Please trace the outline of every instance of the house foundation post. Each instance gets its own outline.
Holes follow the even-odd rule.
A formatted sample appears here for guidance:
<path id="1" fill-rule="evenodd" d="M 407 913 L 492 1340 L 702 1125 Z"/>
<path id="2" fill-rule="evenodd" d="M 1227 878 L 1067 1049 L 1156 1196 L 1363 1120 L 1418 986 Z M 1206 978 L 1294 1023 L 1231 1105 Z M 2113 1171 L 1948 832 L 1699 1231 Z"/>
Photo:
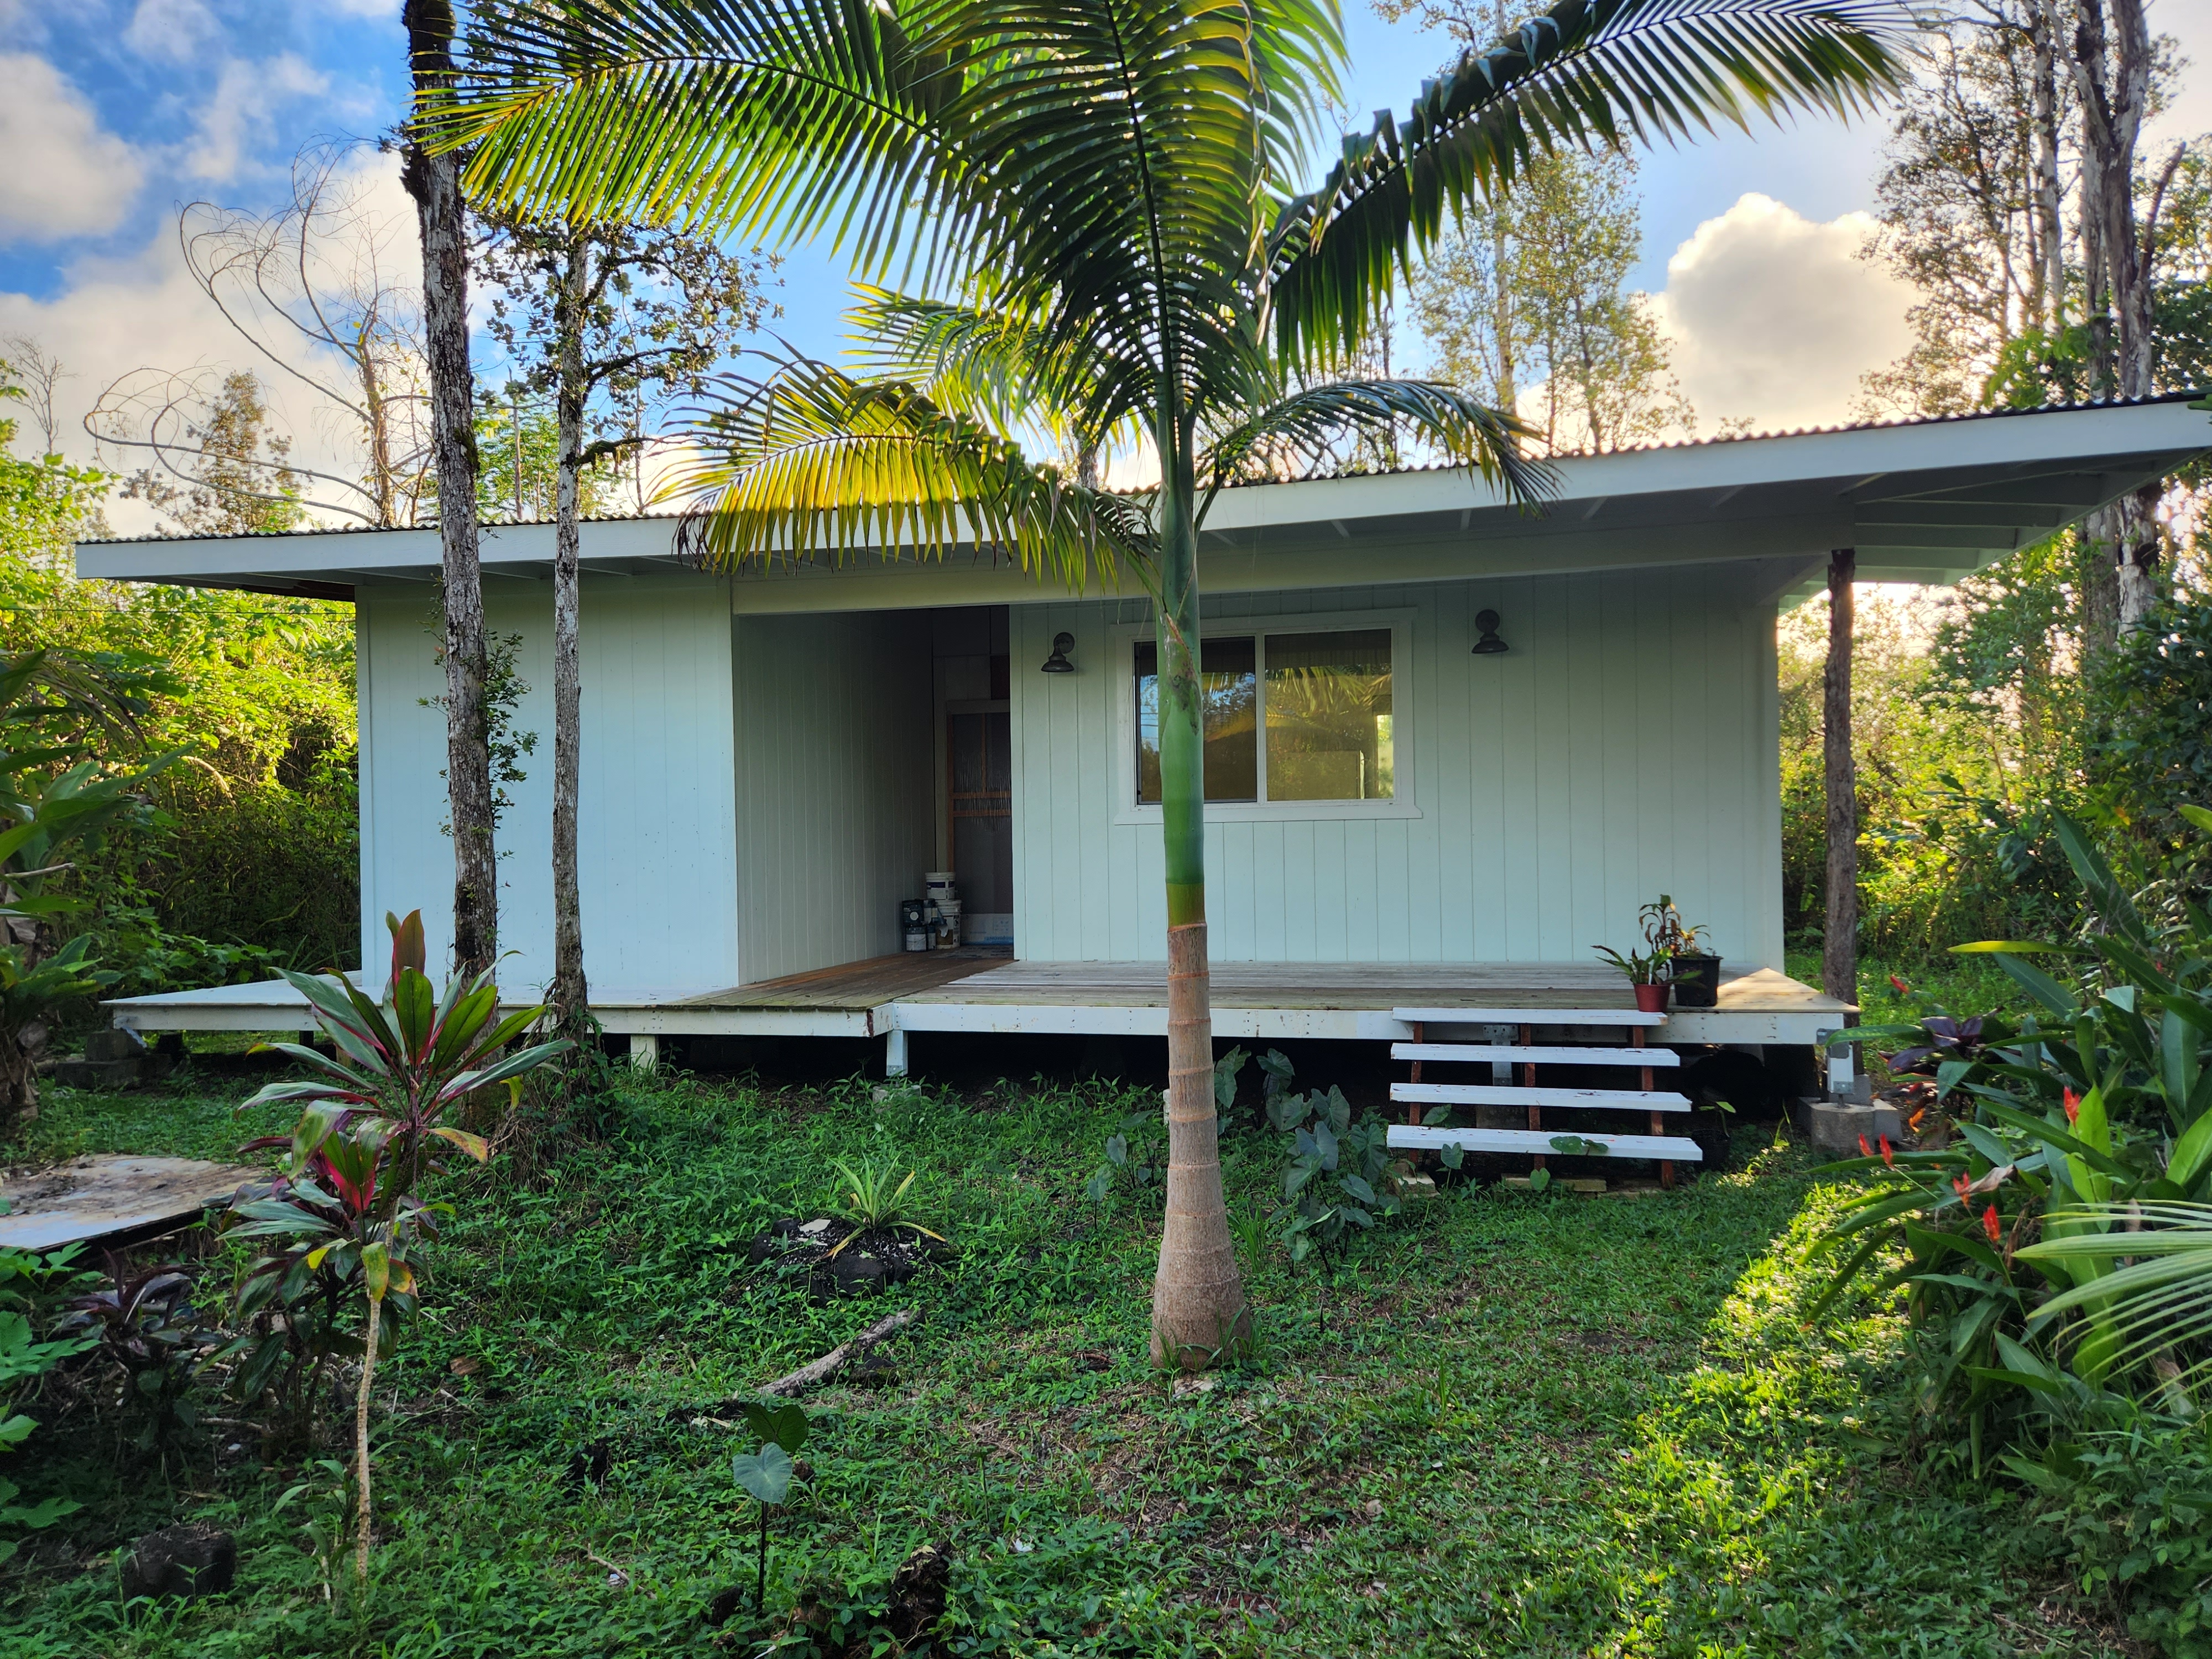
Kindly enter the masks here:
<path id="1" fill-rule="evenodd" d="M 659 1070 L 660 1060 L 660 1042 L 658 1034 L 632 1033 L 629 1039 L 629 1059 L 632 1069 L 642 1072 L 653 1072 Z"/>
<path id="2" fill-rule="evenodd" d="M 906 1077 L 908 1073 L 908 1035 L 903 1030 L 895 1027 L 885 1034 L 884 1074 L 887 1079 Z"/>

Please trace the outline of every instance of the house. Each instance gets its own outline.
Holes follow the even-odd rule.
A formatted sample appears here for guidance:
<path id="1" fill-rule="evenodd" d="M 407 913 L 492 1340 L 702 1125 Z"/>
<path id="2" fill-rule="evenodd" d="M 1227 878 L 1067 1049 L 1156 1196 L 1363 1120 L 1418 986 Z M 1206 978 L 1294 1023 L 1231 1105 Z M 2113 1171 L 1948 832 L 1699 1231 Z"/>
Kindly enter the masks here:
<path id="1" fill-rule="evenodd" d="M 1951 581 L 2212 449 L 2212 421 L 2174 398 L 1688 443 L 1568 459 L 1546 511 L 1516 510 L 1463 471 L 1416 471 L 1228 489 L 1200 537 L 1206 665 L 1218 713 L 1209 736 L 1207 839 L 1216 1030 L 1224 1037 L 1391 1039 L 1413 1035 L 1404 1011 L 1627 1006 L 1625 986 L 1594 962 L 1592 945 L 1632 942 L 1638 903 L 1663 890 L 1709 929 L 1727 964 L 1719 1007 L 1672 1018 L 1665 1043 L 1810 1044 L 1851 1011 L 1784 975 L 1775 617 L 1820 586 L 1831 549 L 1855 547 L 1863 581 Z M 732 574 L 692 568 L 663 516 L 586 525 L 581 877 L 590 976 L 599 1018 L 648 1051 L 663 1034 L 882 1036 L 896 1071 L 915 1031 L 1156 1034 L 1164 1030 L 1163 853 L 1146 773 L 1149 606 L 1139 590 L 1048 591 L 989 550 L 933 562 L 811 559 Z M 444 816 L 433 529 L 86 544 L 82 575 L 349 598 L 358 605 L 363 960 L 381 961 L 385 912 L 422 908 L 436 949 L 453 866 Z M 501 825 L 502 981 L 520 995 L 550 975 L 550 525 L 487 529 L 482 546 L 488 617 L 527 684 L 515 725 L 545 736 Z M 290 1025 L 300 1005 L 282 983 L 118 1000 L 117 1021 L 144 1030 Z M 897 907 L 939 869 L 957 870 L 974 949 L 904 956 Z"/>

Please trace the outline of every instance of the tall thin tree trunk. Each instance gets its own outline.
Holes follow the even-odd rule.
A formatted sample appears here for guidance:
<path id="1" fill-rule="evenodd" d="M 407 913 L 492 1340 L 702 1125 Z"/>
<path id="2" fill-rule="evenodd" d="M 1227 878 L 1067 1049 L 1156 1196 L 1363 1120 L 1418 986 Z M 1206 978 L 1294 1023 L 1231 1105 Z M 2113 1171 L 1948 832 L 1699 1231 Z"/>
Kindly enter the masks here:
<path id="1" fill-rule="evenodd" d="M 369 1297 L 362 1366 L 357 1390 L 356 1417 L 356 1445 L 357 1468 L 357 1516 L 356 1577 L 361 1589 L 366 1589 L 372 1532 L 371 1470 L 368 1425 L 374 1374 L 377 1359 L 380 1324 L 381 1297 Z"/>
<path id="2" fill-rule="evenodd" d="M 556 1022 L 565 1026 L 580 1017 L 587 1006 L 577 849 L 580 726 L 579 476 L 583 458 L 585 402 L 588 391 L 583 337 L 590 244 L 587 235 L 571 228 L 556 303 L 558 459 L 554 604 L 555 740 L 552 836 L 555 962 L 550 1005 Z"/>
<path id="3" fill-rule="evenodd" d="M 1218 1129 L 1213 1084 L 1205 872 L 1203 708 L 1200 684 L 1200 607 L 1195 568 L 1194 431 L 1189 417 L 1173 410 L 1161 420 L 1161 596 L 1157 628 L 1159 745 L 1168 925 L 1169 1162 L 1163 1235 L 1153 1294 L 1152 1351 L 1154 1364 L 1197 1370 L 1244 1350 L 1250 1340 L 1250 1319 L 1228 1224 L 1218 1156 Z"/>
<path id="4" fill-rule="evenodd" d="M 2032 0 L 2030 21 L 2031 59 L 2034 83 L 2031 89 L 2033 228 L 2035 243 L 2035 312 L 2030 326 L 2053 334 L 2064 326 L 2066 314 L 2064 248 L 2060 173 L 2060 111 L 2057 52 L 2060 32 L 2056 13 L 2057 0 Z"/>
<path id="5" fill-rule="evenodd" d="M 489 670 L 478 545 L 476 490 L 478 459 L 474 434 L 467 306 L 467 229 L 459 154 L 434 153 L 411 141 L 407 146 L 402 179 L 416 204 L 422 249 L 424 329 L 441 538 L 449 806 L 455 853 L 453 951 L 455 972 L 468 975 L 490 969 L 497 957 L 497 878 L 486 684 Z M 417 109 L 451 80 L 454 17 L 450 0 L 405 0 L 402 19 L 408 33 Z"/>
<path id="6" fill-rule="evenodd" d="M 1831 608 L 1823 704 L 1826 842 L 1823 988 L 1829 996 L 1856 1004 L 1856 936 L 1858 923 L 1856 775 L 1851 724 L 1851 676 L 1855 608 L 1855 549 L 1833 550 L 1827 579 Z"/>

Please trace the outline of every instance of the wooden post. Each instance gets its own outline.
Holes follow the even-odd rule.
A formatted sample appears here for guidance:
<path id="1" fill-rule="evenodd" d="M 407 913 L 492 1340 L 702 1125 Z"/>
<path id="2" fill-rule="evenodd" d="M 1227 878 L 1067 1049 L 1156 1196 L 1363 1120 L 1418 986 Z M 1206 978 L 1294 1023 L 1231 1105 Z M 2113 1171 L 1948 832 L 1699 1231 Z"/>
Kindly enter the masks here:
<path id="1" fill-rule="evenodd" d="M 1419 1125 L 1423 1118 L 1419 1102 L 1408 1102 L 1408 1124 Z M 1423 1063 L 1418 1057 L 1410 1064 L 1410 1081 L 1417 1085 L 1423 1080 Z M 1425 1027 L 1424 1022 L 1413 1022 L 1413 1040 L 1417 1044 L 1425 1042 Z"/>
<path id="2" fill-rule="evenodd" d="M 1662 1188 L 1671 1189 L 1674 1184 L 1674 1166 L 1672 1159 L 1662 1159 L 1659 1164 Z M 1650 1133 L 1656 1136 L 1664 1134 L 1666 1131 L 1663 1113 L 1655 1109 L 1649 1113 Z M 1640 1069 L 1641 1088 L 1648 1093 L 1654 1089 L 1653 1066 L 1645 1064 Z M 1631 1046 L 1639 1048 L 1645 1046 L 1645 1034 L 1643 1027 L 1631 1027 L 1630 1031 Z"/>
<path id="3" fill-rule="evenodd" d="M 1856 931 L 1858 924 L 1856 771 L 1851 738 L 1851 674 L 1854 623 L 1855 549 L 1833 550 L 1827 575 L 1831 611 L 1823 706 L 1826 842 L 1823 988 L 1828 995 L 1846 1003 L 1856 1004 Z"/>
<path id="4" fill-rule="evenodd" d="M 1532 1103 L 1527 1107 L 1528 1126 L 1531 1131 L 1540 1131 L 1543 1128 L 1541 1106 Z M 1532 1089 L 1536 1086 L 1536 1069 L 1534 1061 L 1525 1061 L 1522 1066 L 1522 1085 Z M 1520 1027 L 1520 1043 L 1525 1047 L 1533 1043 L 1533 1026 L 1524 1024 Z M 1547 1168 L 1547 1161 L 1545 1155 L 1540 1153 L 1534 1156 L 1533 1167 L 1536 1169 Z"/>

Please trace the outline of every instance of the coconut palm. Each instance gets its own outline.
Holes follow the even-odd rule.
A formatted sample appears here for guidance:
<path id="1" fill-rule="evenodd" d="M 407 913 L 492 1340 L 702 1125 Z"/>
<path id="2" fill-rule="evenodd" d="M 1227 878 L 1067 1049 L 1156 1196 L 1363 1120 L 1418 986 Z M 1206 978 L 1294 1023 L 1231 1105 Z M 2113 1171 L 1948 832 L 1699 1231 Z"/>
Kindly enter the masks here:
<path id="1" fill-rule="evenodd" d="M 1103 563 L 1136 575 L 1155 599 L 1168 926 L 1170 1170 L 1153 1315 L 1155 1357 L 1189 1365 L 1242 1346 L 1249 1324 L 1220 1194 L 1207 994 L 1196 535 L 1217 490 L 1261 465 L 1316 455 L 1347 434 L 1419 438 L 1523 500 L 1543 494 L 1546 475 L 1517 455 L 1516 420 L 1431 382 L 1333 379 L 1378 327 L 1395 276 L 1470 200 L 1503 189 L 1537 152 L 1690 137 L 1717 118 L 1860 108 L 1896 80 L 1890 0 L 1569 0 L 1424 85 L 1408 120 L 1350 137 L 1317 190 L 1291 191 L 1345 64 L 1334 0 L 516 0 L 482 13 L 471 83 L 433 118 L 441 145 L 471 143 L 471 194 L 532 213 L 673 222 L 729 235 L 827 239 L 910 295 L 877 295 L 871 307 L 957 372 L 885 383 L 800 362 L 733 387 L 716 466 L 690 480 L 706 493 L 698 544 L 726 561 L 823 547 L 923 556 L 959 543 L 998 543 L 1033 568 L 1079 583 Z M 1158 460 L 1159 484 L 1143 497 L 1113 497 L 1027 456 L 970 394 L 1017 356 L 1019 388 L 1093 438 L 1134 424 Z"/>

